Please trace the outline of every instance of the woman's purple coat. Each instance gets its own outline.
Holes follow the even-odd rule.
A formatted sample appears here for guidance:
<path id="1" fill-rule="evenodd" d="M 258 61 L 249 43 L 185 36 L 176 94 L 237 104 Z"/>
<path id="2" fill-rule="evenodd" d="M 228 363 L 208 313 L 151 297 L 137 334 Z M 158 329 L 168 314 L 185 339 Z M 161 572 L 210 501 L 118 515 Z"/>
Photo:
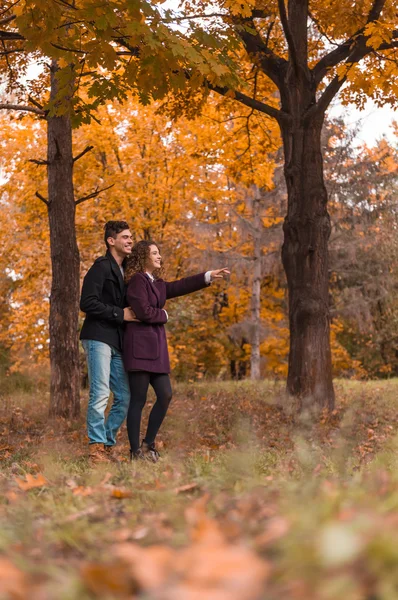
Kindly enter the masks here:
<path id="1" fill-rule="evenodd" d="M 188 294 L 206 287 L 205 278 L 205 273 L 188 277 L 172 282 L 166 282 L 161 279 L 151 282 L 150 278 L 145 273 L 136 273 L 129 279 L 127 290 L 127 302 L 141 322 L 128 322 L 125 328 L 123 354 L 124 364 L 127 371 L 133 370 L 146 371 L 157 373 L 170 373 L 170 367 L 166 336 L 164 325 L 168 319 L 163 308 L 167 299 Z"/>

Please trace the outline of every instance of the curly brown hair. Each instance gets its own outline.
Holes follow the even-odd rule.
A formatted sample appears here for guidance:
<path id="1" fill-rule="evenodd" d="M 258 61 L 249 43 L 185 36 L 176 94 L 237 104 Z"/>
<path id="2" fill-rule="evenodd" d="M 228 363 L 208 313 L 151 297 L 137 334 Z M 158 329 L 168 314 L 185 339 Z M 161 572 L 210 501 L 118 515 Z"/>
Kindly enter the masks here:
<path id="1" fill-rule="evenodd" d="M 131 253 L 126 259 L 125 276 L 126 282 L 136 273 L 146 271 L 145 265 L 150 253 L 150 246 L 156 246 L 160 252 L 159 246 L 156 242 L 149 240 L 142 240 L 134 244 Z M 163 264 L 160 269 L 154 270 L 153 275 L 156 279 L 160 278 L 163 274 Z"/>

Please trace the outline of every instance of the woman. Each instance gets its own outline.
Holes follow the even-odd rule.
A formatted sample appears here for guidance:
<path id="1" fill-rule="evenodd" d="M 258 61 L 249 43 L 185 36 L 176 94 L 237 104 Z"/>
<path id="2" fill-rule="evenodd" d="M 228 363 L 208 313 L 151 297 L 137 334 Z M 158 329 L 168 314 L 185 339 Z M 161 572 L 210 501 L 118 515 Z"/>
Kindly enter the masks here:
<path id="1" fill-rule="evenodd" d="M 127 420 L 127 426 L 130 443 L 131 458 L 149 460 L 156 463 L 160 457 L 155 445 L 155 438 L 163 421 L 172 397 L 172 392 L 169 375 L 170 368 L 166 336 L 164 325 L 169 318 L 164 308 L 166 299 L 185 295 L 206 287 L 215 279 L 223 277 L 230 272 L 225 268 L 195 275 L 172 282 L 167 282 L 161 279 L 162 269 L 162 261 L 158 245 L 151 241 L 140 241 L 134 245 L 126 264 L 127 301 L 136 316 L 137 321 L 127 323 L 124 338 L 123 353 L 125 368 L 128 373 L 131 393 L 131 397 Z M 140 446 L 140 436 L 141 414 L 146 401 L 148 388 L 150 383 L 155 391 L 156 401 L 150 413 L 146 435 Z"/>

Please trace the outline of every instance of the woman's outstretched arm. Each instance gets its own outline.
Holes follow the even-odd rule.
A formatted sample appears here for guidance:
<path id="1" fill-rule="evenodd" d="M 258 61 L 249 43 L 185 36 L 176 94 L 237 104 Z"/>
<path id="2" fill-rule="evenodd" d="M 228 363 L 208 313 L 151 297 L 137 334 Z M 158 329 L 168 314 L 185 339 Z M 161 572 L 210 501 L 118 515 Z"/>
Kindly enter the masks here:
<path id="1" fill-rule="evenodd" d="M 166 286 L 166 298 L 168 299 L 185 295 L 197 291 L 206 287 L 215 279 L 222 278 L 230 272 L 225 268 L 224 268 L 219 270 L 210 271 L 187 277 L 171 282 L 165 282 Z"/>

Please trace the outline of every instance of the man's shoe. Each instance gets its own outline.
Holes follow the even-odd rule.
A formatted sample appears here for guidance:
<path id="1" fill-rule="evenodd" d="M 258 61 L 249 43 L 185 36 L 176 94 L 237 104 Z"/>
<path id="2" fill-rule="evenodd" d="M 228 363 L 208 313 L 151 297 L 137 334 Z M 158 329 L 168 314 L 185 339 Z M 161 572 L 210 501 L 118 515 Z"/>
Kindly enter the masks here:
<path id="1" fill-rule="evenodd" d="M 160 457 L 160 455 L 158 451 L 157 451 L 154 443 L 150 444 L 149 444 L 144 441 L 143 441 L 141 446 L 141 450 L 144 455 L 145 459 L 149 461 L 155 463 L 159 461 Z"/>
<path id="2" fill-rule="evenodd" d="M 113 445 L 104 445 L 104 449 L 105 453 L 111 462 L 119 463 L 120 462 L 115 450 L 115 446 Z"/>
<path id="3" fill-rule="evenodd" d="M 108 454 L 105 450 L 103 444 L 99 443 L 94 443 L 89 445 L 89 459 L 90 463 L 96 464 L 101 463 L 107 463 L 112 462 Z"/>

